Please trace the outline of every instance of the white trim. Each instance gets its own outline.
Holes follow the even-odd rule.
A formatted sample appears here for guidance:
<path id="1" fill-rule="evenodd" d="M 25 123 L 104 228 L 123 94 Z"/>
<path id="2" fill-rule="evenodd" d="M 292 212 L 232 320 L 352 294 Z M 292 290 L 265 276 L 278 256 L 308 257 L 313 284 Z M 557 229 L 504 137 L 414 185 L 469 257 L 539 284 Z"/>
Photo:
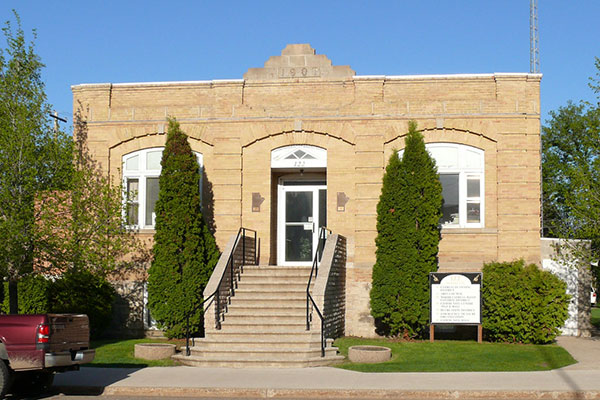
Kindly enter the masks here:
<path id="1" fill-rule="evenodd" d="M 80 87 L 111 86 L 115 87 L 124 86 L 165 86 L 188 85 L 204 85 L 228 83 L 243 83 L 245 79 L 216 79 L 212 80 L 207 80 L 185 81 L 167 81 L 145 82 L 133 82 L 113 83 L 109 82 L 99 83 L 83 83 L 70 86 L 72 90 Z"/>
<path id="2" fill-rule="evenodd" d="M 522 73 L 518 72 L 510 73 L 497 73 L 445 74 L 404 75 L 354 75 L 353 79 L 358 81 L 363 80 L 399 80 L 452 79 L 473 79 L 484 78 L 507 77 L 520 77 L 541 79 L 544 75 L 540 73 Z M 137 82 L 112 83 L 108 82 L 102 83 L 83 83 L 70 86 L 72 91 L 78 88 L 95 87 L 101 87 L 138 86 L 166 86 L 189 85 L 206 85 L 228 83 L 244 83 L 245 79 L 217 79 L 209 80 L 175 81 Z"/>
<path id="3" fill-rule="evenodd" d="M 413 75 L 357 75 L 353 76 L 353 80 L 371 80 L 375 79 L 396 80 L 413 80 L 436 79 L 471 79 L 484 78 L 507 77 L 525 77 L 542 78 L 543 74 L 539 73 L 535 74 L 529 73 L 521 73 L 517 72 L 515 73 L 476 73 L 468 74 L 470 73 L 462 74 L 435 74 Z"/>
<path id="4" fill-rule="evenodd" d="M 271 168 L 275 169 L 290 168 L 326 168 L 327 164 L 327 150 L 316 146 L 306 145 L 291 145 L 278 148 L 271 151 Z"/>

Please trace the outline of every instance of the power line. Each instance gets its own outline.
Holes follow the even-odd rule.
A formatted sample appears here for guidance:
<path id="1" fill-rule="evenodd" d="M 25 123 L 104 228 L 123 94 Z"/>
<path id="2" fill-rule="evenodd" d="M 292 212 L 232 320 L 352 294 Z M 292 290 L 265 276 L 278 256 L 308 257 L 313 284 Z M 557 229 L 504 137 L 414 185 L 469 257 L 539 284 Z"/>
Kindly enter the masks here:
<path id="1" fill-rule="evenodd" d="M 68 121 L 64 118 L 59 117 L 58 112 L 54 111 L 53 113 L 49 113 L 50 117 L 52 117 L 54 120 L 54 133 L 57 134 L 59 126 L 58 123 L 60 121 L 65 123 Z"/>

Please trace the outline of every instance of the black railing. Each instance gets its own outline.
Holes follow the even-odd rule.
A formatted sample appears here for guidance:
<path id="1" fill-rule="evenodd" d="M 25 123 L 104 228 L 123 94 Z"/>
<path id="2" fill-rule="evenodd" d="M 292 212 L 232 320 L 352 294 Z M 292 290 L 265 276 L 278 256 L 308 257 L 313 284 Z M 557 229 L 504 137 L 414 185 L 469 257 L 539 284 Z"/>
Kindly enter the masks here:
<path id="1" fill-rule="evenodd" d="M 323 226 L 319 228 L 318 243 L 314 258 L 310 276 L 308 282 L 306 292 L 307 296 L 306 301 L 306 330 L 309 331 L 312 318 L 311 306 L 316 311 L 321 323 L 321 357 L 325 357 L 326 340 L 324 336 L 324 318 L 313 298 L 310 292 L 310 288 L 314 276 L 315 280 L 318 274 L 318 267 L 321 260 L 324 247 L 327 238 L 327 234 L 331 234 L 330 230 Z"/>
<path id="2" fill-rule="evenodd" d="M 230 254 L 216 290 L 211 294 L 205 298 L 190 311 L 186 316 L 186 356 L 190 356 L 189 335 L 189 319 L 192 314 L 197 311 L 199 307 L 214 298 L 215 306 L 215 328 L 221 330 L 221 319 L 227 310 L 227 307 L 230 303 L 230 298 L 235 295 L 235 291 L 243 269 L 244 265 L 257 265 L 257 235 L 256 231 L 241 227 L 238 232 L 231 250 Z M 246 243 L 248 239 L 252 241 L 252 245 L 248 247 Z M 254 237 L 248 237 L 247 232 L 251 232 Z"/>

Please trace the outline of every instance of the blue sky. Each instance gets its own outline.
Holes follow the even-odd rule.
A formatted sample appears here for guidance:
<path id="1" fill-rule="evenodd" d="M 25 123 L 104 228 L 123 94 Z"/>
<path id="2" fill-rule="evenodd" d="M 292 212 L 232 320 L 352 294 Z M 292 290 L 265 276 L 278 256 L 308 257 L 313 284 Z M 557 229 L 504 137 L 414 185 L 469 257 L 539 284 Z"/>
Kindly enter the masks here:
<path id="1" fill-rule="evenodd" d="M 529 72 L 529 0 L 479 0 L 313 1 L 309 0 L 265 1 L 92 0 L 88 1 L 56 0 L 0 0 L 0 21 L 14 20 L 10 9 L 16 9 L 29 39 L 33 28 L 37 29 L 36 49 L 46 66 L 43 72 L 49 102 L 71 122 L 72 102 L 70 86 L 78 83 L 238 79 L 251 67 L 262 67 L 269 56 L 278 55 L 287 43 L 309 43 L 321 54 L 325 54 L 337 65 L 350 65 L 358 75 L 382 75 L 523 72 Z M 595 96 L 587 86 L 589 77 L 595 75 L 594 56 L 600 57 L 600 0 L 538 0 L 541 71 L 544 75 L 541 88 L 542 120 L 546 119 L 548 111 L 556 109 L 570 100 L 595 100 Z M 0 47 L 6 47 L 1 36 Z"/>

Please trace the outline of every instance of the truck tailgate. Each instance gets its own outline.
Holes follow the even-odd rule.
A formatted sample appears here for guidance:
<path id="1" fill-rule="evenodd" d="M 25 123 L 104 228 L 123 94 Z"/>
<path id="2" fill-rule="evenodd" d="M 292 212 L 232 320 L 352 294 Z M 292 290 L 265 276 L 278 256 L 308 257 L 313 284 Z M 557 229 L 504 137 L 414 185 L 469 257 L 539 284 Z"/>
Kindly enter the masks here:
<path id="1" fill-rule="evenodd" d="M 55 352 L 84 349 L 89 348 L 89 321 L 87 315 L 81 314 L 48 314 L 50 330 L 49 352 Z"/>

